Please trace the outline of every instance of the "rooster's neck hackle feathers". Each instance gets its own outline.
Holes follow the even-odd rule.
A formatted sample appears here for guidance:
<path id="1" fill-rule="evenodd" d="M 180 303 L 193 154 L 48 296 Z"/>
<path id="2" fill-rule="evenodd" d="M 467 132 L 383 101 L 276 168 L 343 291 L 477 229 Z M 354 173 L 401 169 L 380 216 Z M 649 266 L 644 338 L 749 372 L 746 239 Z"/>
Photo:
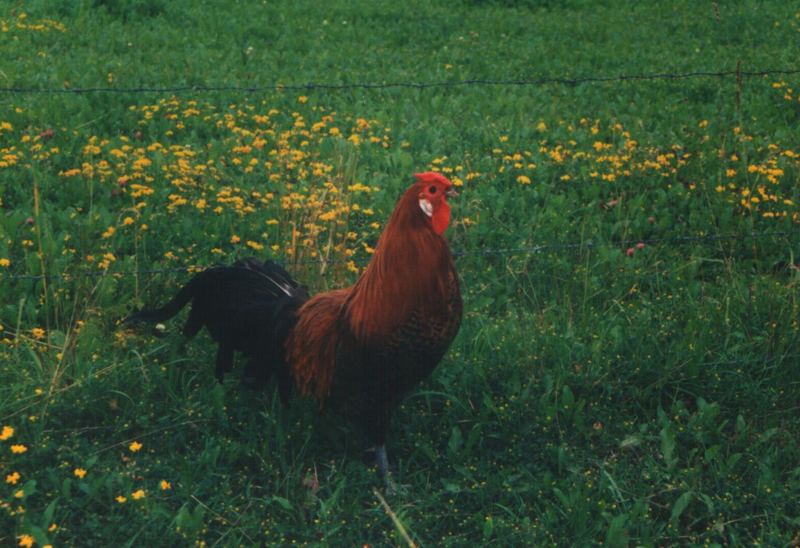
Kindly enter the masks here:
<path id="1" fill-rule="evenodd" d="M 451 282 L 455 269 L 447 243 L 441 234 L 449 221 L 449 207 L 444 196 L 451 183 L 438 173 L 416 174 L 417 181 L 401 196 L 379 240 L 371 261 L 353 287 L 319 295 L 306 302 L 298 312 L 298 321 L 287 343 L 288 360 L 300 391 L 305 394 L 314 394 L 322 403 L 329 393 L 336 365 L 338 346 L 344 336 L 362 347 L 383 342 L 415 313 L 434 318 L 448 314 Z M 422 199 L 430 200 L 433 210 L 430 217 L 419 207 Z"/>
<path id="2" fill-rule="evenodd" d="M 418 205 L 420 192 L 425 190 L 430 181 L 419 174 L 417 183 L 409 188 L 399 200 L 391 217 L 379 239 L 374 256 L 354 287 L 347 304 L 349 326 L 358 338 L 368 340 L 387 335 L 399 324 L 406 320 L 413 310 L 423 310 L 433 313 L 444 308 L 447 298 L 447 272 L 453 267 L 451 254 L 445 240 L 432 226 L 431 219 L 427 218 Z M 447 204 L 442 195 L 441 202 L 434 206 L 433 219 L 437 214 L 437 208 Z M 433 174 L 445 180 L 440 174 Z"/>

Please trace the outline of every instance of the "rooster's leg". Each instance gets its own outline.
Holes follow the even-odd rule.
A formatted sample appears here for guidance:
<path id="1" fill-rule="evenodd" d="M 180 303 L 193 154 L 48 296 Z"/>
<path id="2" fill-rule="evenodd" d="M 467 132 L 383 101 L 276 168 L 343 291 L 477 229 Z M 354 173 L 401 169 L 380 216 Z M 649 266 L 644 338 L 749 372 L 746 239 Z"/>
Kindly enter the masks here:
<path id="1" fill-rule="evenodd" d="M 384 483 L 387 495 L 393 495 L 397 493 L 398 489 L 391 477 L 389 470 L 388 458 L 385 443 L 376 447 L 375 451 L 378 468 Z"/>

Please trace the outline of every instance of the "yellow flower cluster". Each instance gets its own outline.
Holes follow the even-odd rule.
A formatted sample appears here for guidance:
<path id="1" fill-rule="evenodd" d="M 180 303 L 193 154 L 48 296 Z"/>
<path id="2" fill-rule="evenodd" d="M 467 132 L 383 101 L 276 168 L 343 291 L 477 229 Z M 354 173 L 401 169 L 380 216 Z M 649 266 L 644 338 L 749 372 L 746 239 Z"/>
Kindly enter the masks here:
<path id="1" fill-rule="evenodd" d="M 51 19 L 42 19 L 35 21 L 30 20 L 27 13 L 22 12 L 17 15 L 15 19 L 11 21 L 4 19 L 0 19 L 0 31 L 7 33 L 17 31 L 48 32 L 52 31 L 65 32 L 66 28 L 63 24 Z"/>
<path id="2" fill-rule="evenodd" d="M 59 171 L 65 179 L 92 181 L 111 186 L 111 194 L 121 196 L 119 223 L 99 228 L 104 270 L 115 260 L 119 241 L 142 237 L 143 227 L 136 227 L 136 219 L 158 220 L 187 215 L 212 216 L 221 220 L 237 218 L 243 232 L 230 238 L 230 245 L 243 245 L 253 251 L 262 251 L 269 244 L 270 250 L 297 261 L 312 260 L 324 265 L 339 258 L 363 255 L 363 241 L 375 242 L 380 225 L 358 222 L 363 217 L 372 215 L 372 209 L 365 206 L 376 187 L 354 177 L 351 166 L 356 156 L 355 149 L 371 146 L 390 147 L 392 131 L 374 120 L 358 117 L 344 117 L 300 98 L 297 102 L 303 111 L 282 111 L 262 104 L 242 103 L 220 108 L 215 104 L 172 98 L 128 109 L 139 118 L 133 123 L 141 129 L 132 136 L 89 136 L 82 147 L 82 157 L 74 166 Z M 190 130 L 211 127 L 218 133 L 203 147 L 195 147 L 181 142 Z M 192 261 L 191 254 L 168 248 L 162 255 L 168 260 Z M 362 227 L 355 242 L 345 236 L 354 222 Z M 269 215 L 268 230 L 250 217 Z M 158 140 L 146 141 L 142 135 L 160 136 Z M 131 227 L 135 233 L 120 233 L 122 227 Z"/>
<path id="3" fill-rule="evenodd" d="M 693 154 L 680 145 L 661 147 L 644 147 L 619 123 L 603 125 L 600 120 L 581 119 L 577 124 L 563 122 L 557 127 L 559 139 L 551 140 L 547 138 L 548 128 L 546 124 L 540 124 L 537 129 L 543 134 L 537 148 L 523 149 L 509 149 L 509 137 L 504 135 L 499 136 L 499 144 L 492 149 L 492 157 L 495 163 L 494 174 L 484 175 L 482 179 L 508 179 L 524 186 L 533 185 L 538 179 L 569 183 L 576 180 L 576 174 L 585 181 L 609 183 L 637 180 L 646 181 L 650 184 L 671 187 L 693 160 Z M 744 167 L 738 155 L 732 154 L 723 158 L 724 167 L 720 173 L 724 183 L 714 182 L 688 181 L 683 184 L 690 192 L 705 184 L 719 193 L 729 193 L 745 212 L 757 212 L 764 218 L 790 218 L 800 223 L 800 213 L 791 197 L 792 190 L 786 180 L 786 169 L 789 165 L 794 169 L 800 166 L 800 155 L 791 149 L 784 149 L 775 144 L 757 149 L 759 160 Z M 434 159 L 430 168 L 445 173 L 458 173 L 462 166 L 448 167 L 445 158 Z M 750 146 L 754 138 L 744 133 L 740 128 L 734 128 L 732 139 L 742 147 Z M 706 119 L 698 123 L 699 130 L 706 131 L 709 125 Z M 708 135 L 700 135 L 701 142 L 708 141 Z M 473 179 L 471 172 L 464 178 L 469 181 Z"/>

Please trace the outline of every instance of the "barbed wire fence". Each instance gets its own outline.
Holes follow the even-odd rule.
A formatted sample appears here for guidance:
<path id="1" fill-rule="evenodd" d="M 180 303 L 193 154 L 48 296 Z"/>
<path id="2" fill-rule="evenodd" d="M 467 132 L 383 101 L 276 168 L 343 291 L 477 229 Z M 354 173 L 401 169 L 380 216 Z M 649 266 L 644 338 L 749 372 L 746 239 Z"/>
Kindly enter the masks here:
<path id="1" fill-rule="evenodd" d="M 698 79 L 719 79 L 734 78 L 736 86 L 736 107 L 740 110 L 741 92 L 744 78 L 784 77 L 800 75 L 800 68 L 753 70 L 743 70 L 739 62 L 735 70 L 678 72 L 664 72 L 644 74 L 625 74 L 612 76 L 544 77 L 509 79 L 472 79 L 449 81 L 415 81 L 334 83 L 312 82 L 297 84 L 276 83 L 252 86 L 224 85 L 205 85 L 61 88 L 37 87 L 0 87 L 0 94 L 51 95 L 126 94 L 132 95 L 151 94 L 195 94 L 231 93 L 246 94 L 292 91 L 333 91 L 419 90 L 417 91 L 475 88 L 567 86 L 571 87 L 608 84 L 682 81 Z M 768 231 L 736 234 L 714 234 L 684 235 L 599 241 L 594 240 L 551 242 L 524 246 L 471 249 L 453 249 L 455 258 L 532 256 L 559 251 L 590 251 L 605 248 L 623 249 L 641 244 L 652 246 L 679 246 L 720 242 L 787 239 L 799 235 L 784 231 Z M 177 275 L 200 271 L 205 266 L 185 265 L 180 267 L 127 270 L 105 269 L 39 274 L 0 272 L 0 283 L 17 282 L 35 282 L 74 281 L 78 279 L 137 278 L 144 276 Z M 800 358 L 800 353 L 737 359 L 732 356 L 712 361 L 703 362 L 703 367 L 714 366 L 738 367 L 756 364 L 773 364 Z M 343 258 L 329 259 L 316 259 L 286 260 L 291 265 L 345 264 L 349 261 Z M 16 336 L 17 332 L 9 327 L 5 332 L 6 336 Z M 360 260 L 366 263 L 367 257 Z"/>
<path id="2" fill-rule="evenodd" d="M 455 250 L 451 253 L 456 257 L 503 255 L 511 256 L 518 255 L 534 255 L 552 251 L 575 250 L 594 250 L 602 247 L 609 248 L 624 248 L 638 244 L 653 245 L 670 245 L 675 246 L 696 243 L 707 243 L 721 241 L 739 241 L 765 239 L 788 238 L 793 234 L 785 231 L 772 231 L 741 234 L 713 234 L 693 236 L 678 236 L 658 238 L 627 239 L 614 242 L 596 242 L 592 241 L 574 242 L 560 242 L 529 246 L 501 248 L 490 248 L 474 250 Z M 41 280 L 110 277 L 130 277 L 146 275 L 175 274 L 199 271 L 202 267 L 188 265 L 183 267 L 131 270 L 108 270 L 82 271 L 71 273 L 37 274 L 0 274 L 0 280 L 27 280 L 34 281 Z M 296 261 L 287 260 L 287 263 L 302 265 L 345 264 L 349 261 L 345 259 L 303 259 Z"/>
<path id="3" fill-rule="evenodd" d="M 755 77 L 800 75 L 800 68 L 751 70 L 742 70 L 738 64 L 736 70 L 649 73 L 608 76 L 544 77 L 510 79 L 487 79 L 479 78 L 460 80 L 418 82 L 410 81 L 335 83 L 313 82 L 298 84 L 275 83 L 251 86 L 225 85 L 140 86 L 132 87 L 59 87 L 26 87 L 22 86 L 0 87 L 0 93 L 9 94 L 91 94 L 95 93 L 136 94 L 148 93 L 167 94 L 231 92 L 242 93 L 260 93 L 274 91 L 353 90 L 398 89 L 419 89 L 475 87 L 534 87 L 552 85 L 577 86 L 587 84 L 596 84 L 622 82 L 638 82 L 664 80 L 675 80 L 719 78 L 734 77 L 738 80 Z"/>
<path id="4" fill-rule="evenodd" d="M 692 79 L 718 79 L 734 77 L 737 85 L 737 107 L 744 78 L 757 78 L 800 75 L 800 68 L 780 68 L 753 70 L 743 70 L 740 61 L 734 70 L 642 73 L 609 76 L 593 75 L 570 77 L 552 76 L 510 79 L 491 79 L 479 78 L 459 80 L 419 82 L 415 81 L 336 83 L 313 82 L 298 84 L 275 83 L 251 86 L 225 85 L 140 86 L 132 87 L 28 87 L 22 86 L 0 87 L 0 94 L 70 94 L 74 95 L 95 94 L 197 94 L 227 92 L 240 93 L 252 93 L 323 90 L 328 91 L 398 89 L 413 89 L 420 90 L 473 87 L 538 87 L 550 85 L 575 86 L 596 84 L 659 81 L 680 81 Z M 537 245 L 505 248 L 490 248 L 474 250 L 454 250 L 453 254 L 458 257 L 502 255 L 531 255 L 560 250 L 590 250 L 602 247 L 625 247 L 638 244 L 657 245 L 677 245 L 728 240 L 739 240 L 790 237 L 791 233 L 782 231 L 741 234 L 682 235 L 669 237 L 622 240 L 617 242 L 554 242 Z M 11 281 L 115 277 L 185 273 L 203 269 L 195 265 L 170 268 L 146 269 L 131 271 L 98 270 L 44 274 L 24 274 L 0 272 L 0 281 L 7 280 Z M 345 259 L 305 259 L 289 262 L 297 264 L 347 263 Z"/>

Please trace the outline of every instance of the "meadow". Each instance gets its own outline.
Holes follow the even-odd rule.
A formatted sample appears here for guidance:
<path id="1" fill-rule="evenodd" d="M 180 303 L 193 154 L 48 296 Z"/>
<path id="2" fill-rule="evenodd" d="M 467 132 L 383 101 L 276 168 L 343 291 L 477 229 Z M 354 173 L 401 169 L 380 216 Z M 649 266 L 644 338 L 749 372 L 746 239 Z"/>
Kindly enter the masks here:
<path id="1" fill-rule="evenodd" d="M 306 545 L 362 546 L 743 545 L 800 545 L 800 138 L 799 5 L 776 0 L 734 2 L 541 1 L 383 2 L 193 2 L 186 0 L 31 0 L 3 4 L 0 16 L 0 284 L 0 544 L 13 546 Z M 198 269 L 248 256 L 276 259 L 314 291 L 347 286 L 364 269 L 395 201 L 417 171 L 440 170 L 460 188 L 447 234 L 461 278 L 466 315 L 459 334 L 440 367 L 395 413 L 388 450 L 402 493 L 385 498 L 361 432 L 304 399 L 282 406 L 272 387 L 257 393 L 240 387 L 235 373 L 220 386 L 212 375 L 215 346 L 206 334 L 186 343 L 175 318 L 163 335 L 118 326 L 133 309 L 163 303 Z M 539 78 L 613 78 L 608 81 L 532 83 Z M 731 72 L 723 76 L 673 76 L 697 72 Z M 664 74 L 647 80 L 615 76 Z"/>

